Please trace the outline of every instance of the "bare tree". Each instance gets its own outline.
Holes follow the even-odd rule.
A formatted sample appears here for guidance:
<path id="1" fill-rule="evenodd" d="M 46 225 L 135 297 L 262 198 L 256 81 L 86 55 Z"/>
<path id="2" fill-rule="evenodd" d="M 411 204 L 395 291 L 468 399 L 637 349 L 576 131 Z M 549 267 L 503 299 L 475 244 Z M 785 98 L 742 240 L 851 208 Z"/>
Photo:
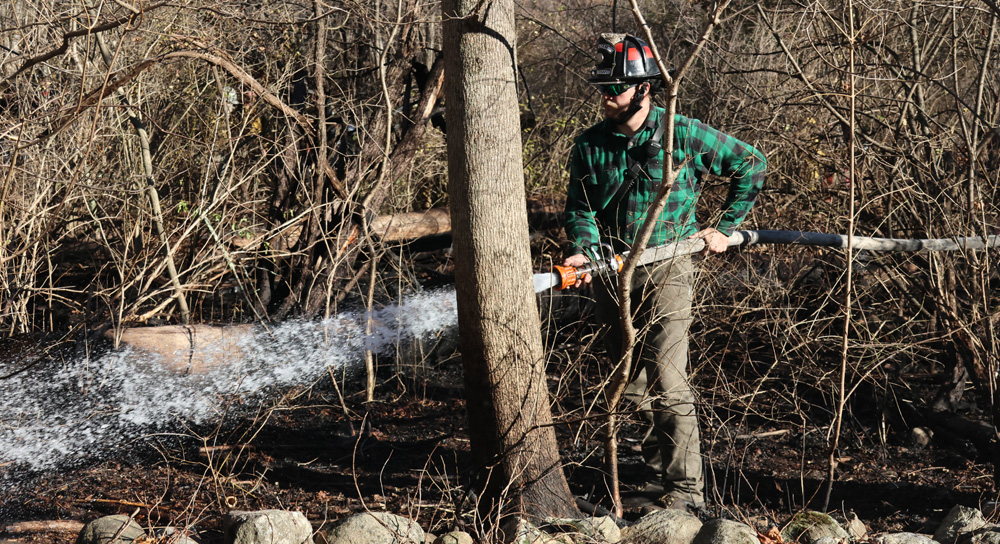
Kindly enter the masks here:
<path id="1" fill-rule="evenodd" d="M 530 280 L 531 270 L 516 86 L 513 2 L 500 0 L 484 3 L 461 0 L 450 0 L 443 4 L 447 102 L 449 178 L 460 335 L 472 451 L 477 464 L 485 470 L 480 483 L 484 493 L 479 512 L 500 515 L 512 512 L 540 515 L 567 516 L 577 512 L 562 470 L 550 410 L 538 312 Z"/>

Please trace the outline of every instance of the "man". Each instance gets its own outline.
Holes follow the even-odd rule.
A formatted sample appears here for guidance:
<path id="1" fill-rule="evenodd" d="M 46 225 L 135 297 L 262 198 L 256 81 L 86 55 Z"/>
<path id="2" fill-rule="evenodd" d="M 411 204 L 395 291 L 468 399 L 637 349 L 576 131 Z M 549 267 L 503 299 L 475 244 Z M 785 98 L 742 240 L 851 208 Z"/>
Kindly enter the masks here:
<path id="1" fill-rule="evenodd" d="M 652 105 L 652 96 L 663 82 L 648 45 L 632 35 L 603 34 L 597 42 L 601 58 L 589 81 L 601 91 L 605 119 L 577 137 L 570 157 L 570 176 L 564 221 L 571 248 L 563 265 L 578 267 L 599 256 L 599 244 L 610 244 L 617 254 L 631 248 L 664 176 L 662 142 L 666 144 L 664 109 Z M 643 454 L 648 466 L 659 474 L 660 482 L 651 484 L 639 495 L 659 506 L 676 508 L 701 507 L 704 503 L 704 488 L 695 398 L 687 378 L 688 341 L 695 270 L 689 255 L 638 268 L 633 277 L 630 291 L 635 325 L 638 333 L 634 365 L 637 374 L 627 392 L 652 425 L 643 442 Z M 759 151 L 694 119 L 675 116 L 673 161 L 682 167 L 648 244 L 654 246 L 693 236 L 705 240 L 703 255 L 724 252 L 728 246 L 728 237 L 748 214 L 763 183 L 766 161 Z M 622 343 L 614 277 L 594 280 L 597 319 L 610 330 L 605 340 L 612 357 L 621 357 Z M 700 229 L 695 212 L 703 175 L 710 173 L 730 179 L 729 193 L 719 216 L 707 218 L 714 227 Z M 576 282 L 576 288 L 593 280 L 588 274 Z"/>

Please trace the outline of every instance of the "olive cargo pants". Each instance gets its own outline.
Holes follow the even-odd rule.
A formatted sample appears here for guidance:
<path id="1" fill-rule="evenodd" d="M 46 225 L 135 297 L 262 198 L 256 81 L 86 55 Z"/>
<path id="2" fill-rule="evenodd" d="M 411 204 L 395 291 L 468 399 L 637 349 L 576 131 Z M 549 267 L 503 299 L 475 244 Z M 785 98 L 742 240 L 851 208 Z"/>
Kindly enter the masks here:
<path id="1" fill-rule="evenodd" d="M 688 379 L 687 369 L 692 300 L 696 272 L 690 256 L 684 256 L 636 269 L 632 279 L 631 303 L 637 335 L 633 361 L 633 376 L 625 397 L 635 403 L 651 426 L 643 441 L 643 456 L 648 466 L 661 475 L 664 490 L 671 496 L 697 504 L 704 503 L 704 489 L 698 420 L 695 410 L 695 398 Z M 622 353 L 622 338 L 615 285 L 616 278 L 595 280 L 596 315 L 600 324 L 608 329 L 605 341 L 615 364 Z"/>

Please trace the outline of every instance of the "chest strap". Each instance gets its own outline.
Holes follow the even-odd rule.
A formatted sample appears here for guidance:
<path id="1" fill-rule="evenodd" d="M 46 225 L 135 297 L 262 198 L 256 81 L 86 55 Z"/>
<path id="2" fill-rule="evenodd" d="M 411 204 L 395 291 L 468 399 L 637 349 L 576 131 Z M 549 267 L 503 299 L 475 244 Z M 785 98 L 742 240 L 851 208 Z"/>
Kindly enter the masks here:
<path id="1" fill-rule="evenodd" d="M 650 166 L 662 168 L 662 161 L 658 158 L 662 148 L 662 139 L 666 126 L 661 115 L 658 120 L 650 116 L 646 122 L 646 127 L 650 128 L 656 123 L 656 128 L 652 136 L 645 144 L 646 156 L 643 162 L 636 161 L 627 156 L 627 168 L 623 181 L 613 197 L 602 211 L 602 215 L 607 219 L 613 218 L 619 204 L 624 197 L 632 188 L 642 172 Z"/>

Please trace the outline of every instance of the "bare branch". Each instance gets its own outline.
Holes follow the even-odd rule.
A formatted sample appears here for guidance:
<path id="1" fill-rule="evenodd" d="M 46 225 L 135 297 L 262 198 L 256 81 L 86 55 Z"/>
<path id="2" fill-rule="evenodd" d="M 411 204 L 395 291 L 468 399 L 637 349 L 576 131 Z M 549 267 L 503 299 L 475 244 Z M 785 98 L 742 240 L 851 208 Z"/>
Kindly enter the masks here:
<path id="1" fill-rule="evenodd" d="M 144 12 L 151 11 L 167 5 L 169 2 L 161 2 L 144 8 L 142 12 L 136 12 L 102 24 L 70 32 L 63 35 L 62 42 L 60 46 L 45 53 L 26 59 L 17 71 L 5 79 L 5 83 L 0 90 L 6 89 L 9 85 L 9 81 L 29 68 L 53 58 L 66 52 L 72 39 L 104 32 L 131 23 Z"/>

